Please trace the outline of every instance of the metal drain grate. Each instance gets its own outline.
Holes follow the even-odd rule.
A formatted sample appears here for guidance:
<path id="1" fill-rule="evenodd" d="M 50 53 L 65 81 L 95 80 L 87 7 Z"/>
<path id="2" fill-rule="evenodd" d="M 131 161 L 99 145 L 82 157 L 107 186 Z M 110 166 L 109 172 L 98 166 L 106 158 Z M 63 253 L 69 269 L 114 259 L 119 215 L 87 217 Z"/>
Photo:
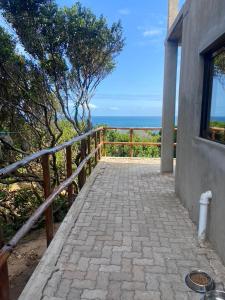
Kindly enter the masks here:
<path id="1" fill-rule="evenodd" d="M 212 278 L 205 272 L 200 270 L 195 270 L 186 275 L 185 281 L 188 287 L 196 292 L 202 293 L 206 293 L 206 292 L 214 289 L 214 282 Z"/>

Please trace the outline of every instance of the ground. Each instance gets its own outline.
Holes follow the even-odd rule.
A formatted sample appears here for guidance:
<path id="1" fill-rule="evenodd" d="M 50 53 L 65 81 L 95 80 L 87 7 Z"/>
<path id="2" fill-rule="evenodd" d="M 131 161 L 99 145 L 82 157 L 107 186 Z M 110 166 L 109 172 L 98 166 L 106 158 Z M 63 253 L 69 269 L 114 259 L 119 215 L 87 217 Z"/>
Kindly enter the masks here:
<path id="1" fill-rule="evenodd" d="M 210 247 L 199 247 L 196 236 L 196 228 L 192 223 L 187 212 L 175 195 L 174 190 L 174 177 L 170 175 L 161 175 L 159 171 L 159 161 L 143 159 L 112 159 L 108 158 L 101 161 L 89 179 L 64 220 L 55 237 L 22 294 L 20 300 L 34 299 L 39 300 L 111 299 L 148 300 L 200 299 L 201 295 L 194 293 L 186 287 L 184 280 L 186 273 L 194 269 L 202 269 L 210 274 L 218 283 L 225 280 L 225 270 L 217 255 Z"/>
<path id="2" fill-rule="evenodd" d="M 28 236 L 24 238 L 10 257 L 8 261 L 9 274 L 10 284 L 10 300 L 14 300 L 18 299 L 18 298 L 43 255 L 46 249 L 46 236 L 45 229 L 43 228 L 41 229 L 35 230 L 28 235 Z M 55 230 L 57 230 L 60 224 L 58 222 L 55 226 Z"/>

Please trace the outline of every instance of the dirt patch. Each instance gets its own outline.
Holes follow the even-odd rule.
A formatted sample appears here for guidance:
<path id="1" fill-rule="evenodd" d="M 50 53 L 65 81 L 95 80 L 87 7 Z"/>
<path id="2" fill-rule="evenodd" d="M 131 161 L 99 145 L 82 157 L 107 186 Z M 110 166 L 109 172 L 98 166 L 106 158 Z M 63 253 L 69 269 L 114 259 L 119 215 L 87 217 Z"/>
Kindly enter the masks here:
<path id="1" fill-rule="evenodd" d="M 17 300 L 36 267 L 44 253 L 46 249 L 46 242 L 45 229 L 40 229 L 32 232 L 26 237 L 22 240 L 10 257 L 8 261 L 9 274 L 10 282 L 10 294 L 11 300 Z M 57 230 L 60 224 L 55 224 L 55 230 Z"/>

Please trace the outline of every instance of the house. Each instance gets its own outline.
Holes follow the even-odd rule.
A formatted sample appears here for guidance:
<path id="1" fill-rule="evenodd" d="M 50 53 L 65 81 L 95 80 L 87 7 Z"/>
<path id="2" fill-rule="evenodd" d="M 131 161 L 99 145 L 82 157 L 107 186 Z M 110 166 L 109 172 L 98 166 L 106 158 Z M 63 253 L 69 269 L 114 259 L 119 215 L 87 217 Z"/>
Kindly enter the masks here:
<path id="1" fill-rule="evenodd" d="M 173 172 L 173 142 L 177 77 L 180 76 L 177 131 L 176 178 L 176 193 L 188 210 L 193 221 L 198 225 L 199 211 L 199 200 L 201 193 L 212 190 L 212 198 L 209 209 L 207 229 L 207 237 L 225 263 L 225 130 L 225 0 L 187 0 L 178 14 L 178 0 L 169 0 L 169 12 L 168 33 L 165 43 L 165 64 L 164 87 L 163 122 L 162 155 L 161 172 Z M 181 47 L 180 75 L 177 74 L 178 47 Z"/>

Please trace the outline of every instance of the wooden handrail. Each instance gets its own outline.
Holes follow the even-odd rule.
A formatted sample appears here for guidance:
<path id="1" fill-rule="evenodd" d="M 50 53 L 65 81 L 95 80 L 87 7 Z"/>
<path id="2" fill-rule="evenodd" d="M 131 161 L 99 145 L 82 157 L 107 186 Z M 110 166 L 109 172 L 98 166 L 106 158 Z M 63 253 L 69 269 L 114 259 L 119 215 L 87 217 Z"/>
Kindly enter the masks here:
<path id="1" fill-rule="evenodd" d="M 8 166 L 4 168 L 0 169 L 0 178 L 3 178 L 11 173 L 16 171 L 18 169 L 25 166 L 31 162 L 41 157 L 46 154 L 53 154 L 60 151 L 61 150 L 70 146 L 77 142 L 79 142 L 85 139 L 89 136 L 91 136 L 96 132 L 103 130 L 103 127 L 98 127 L 100 128 L 94 129 L 82 135 L 74 137 L 73 139 L 64 143 L 54 147 L 55 148 L 44 149 L 37 152 L 28 156 L 23 159 Z"/>
<path id="2" fill-rule="evenodd" d="M 216 131 L 223 132 L 225 131 L 225 128 L 217 127 L 210 127 L 208 128 L 212 131 Z"/>
<path id="3" fill-rule="evenodd" d="M 67 189 L 68 193 L 68 200 L 70 204 L 72 203 L 73 189 L 72 183 L 78 175 L 78 181 L 80 181 L 80 187 L 82 187 L 86 179 L 86 172 L 85 168 L 87 163 L 89 162 L 89 175 L 91 171 L 91 165 L 90 161 L 93 156 L 96 164 L 101 157 L 101 149 L 104 145 L 104 155 L 105 153 L 105 145 L 127 145 L 131 147 L 130 155 L 133 156 L 133 146 L 161 146 L 161 143 L 151 142 L 133 142 L 133 131 L 137 130 L 150 131 L 159 131 L 163 128 L 148 127 L 148 128 L 131 128 L 99 127 L 99 128 L 91 130 L 83 135 L 75 137 L 69 141 L 50 149 L 44 149 L 36 153 L 30 155 L 21 160 L 10 165 L 4 168 L 0 169 L 0 178 L 4 178 L 14 172 L 18 169 L 27 165 L 31 162 L 40 158 L 41 158 L 44 182 L 44 190 L 45 200 L 19 230 L 9 242 L 0 249 L 0 300 L 9 300 L 9 292 L 8 294 L 9 284 L 7 262 L 8 258 L 21 239 L 28 233 L 45 212 L 46 222 L 47 244 L 48 246 L 51 241 L 54 234 L 53 226 L 52 209 L 51 207 L 55 199 L 63 190 Z M 51 182 L 49 166 L 49 156 L 66 148 L 66 179 L 57 187 L 53 190 L 51 190 Z M 107 130 L 128 130 L 130 133 L 130 142 L 112 142 L 106 141 L 106 134 Z M 71 146 L 77 142 L 81 142 L 81 161 L 75 172 L 72 173 L 72 150 Z M 94 142 L 95 148 L 91 153 L 91 137 L 94 137 Z M 86 157 L 86 148 L 88 150 L 88 154 Z M 86 139 L 88 140 L 86 144 Z"/>
<path id="4" fill-rule="evenodd" d="M 63 190 L 68 189 L 68 201 L 70 205 L 72 201 L 73 191 L 72 183 L 77 176 L 80 177 L 82 183 L 81 187 L 85 183 L 86 177 L 86 171 L 85 167 L 92 157 L 95 157 L 95 162 L 97 156 L 101 151 L 103 144 L 100 140 L 99 144 L 96 138 L 97 134 L 101 134 L 103 127 L 99 127 L 99 128 L 91 130 L 83 135 L 75 137 L 69 141 L 50 149 L 45 149 L 30 155 L 19 161 L 0 170 L 0 178 L 4 178 L 14 172 L 18 169 L 25 166 L 35 160 L 41 158 L 42 168 L 43 172 L 44 192 L 45 200 L 25 223 L 17 232 L 9 242 L 0 249 L 0 300 L 9 300 L 9 282 L 7 261 L 14 248 L 18 245 L 19 241 L 28 233 L 37 222 L 43 214 L 45 214 L 46 226 L 47 246 L 49 245 L 54 235 L 52 205 L 55 199 Z M 51 182 L 49 164 L 49 156 L 63 149 L 66 149 L 66 179 L 57 187 L 51 192 Z M 72 173 L 72 145 L 77 142 L 81 142 L 81 161 L 74 173 Z M 95 136 L 95 148 L 91 153 L 91 137 Z M 86 140 L 88 138 L 88 154 L 86 157 Z M 89 175 L 91 171 L 91 164 L 89 164 Z"/>
<path id="5" fill-rule="evenodd" d="M 128 130 L 141 131 L 158 131 L 162 130 L 162 127 L 105 127 L 106 130 L 125 130 L 130 131 Z M 177 131 L 177 129 L 175 126 L 174 130 Z"/>
<path id="6" fill-rule="evenodd" d="M 162 127 L 105 127 L 106 130 L 131 130 L 140 131 L 138 130 L 143 131 L 158 131 L 162 130 Z"/>
<path id="7" fill-rule="evenodd" d="M 21 227 L 10 241 L 1 249 L 0 254 L 0 269 L 7 260 L 13 250 L 17 245 L 20 240 L 31 230 L 33 226 L 40 218 L 46 210 L 54 201 L 56 197 L 71 184 L 75 178 L 79 175 L 83 168 L 90 159 L 95 156 L 95 154 L 102 146 L 102 144 L 99 144 L 97 148 L 88 155 L 79 165 L 74 173 L 63 182 L 56 188 L 53 191 L 47 198 L 38 208 L 32 215 L 25 224 Z"/>
<path id="8" fill-rule="evenodd" d="M 129 146 L 130 148 L 130 157 L 133 157 L 133 147 L 136 146 L 150 146 L 161 147 L 161 142 L 137 142 L 133 141 L 133 135 L 134 131 L 161 131 L 162 129 L 162 127 L 118 127 L 105 127 L 103 130 L 104 134 L 106 131 L 115 130 L 124 130 L 129 132 L 129 141 L 125 142 L 121 141 L 106 141 L 104 138 L 103 143 L 105 145 L 112 145 L 125 146 Z M 177 129 L 178 128 L 174 128 L 175 133 Z M 174 143 L 174 147 L 176 147 L 176 143 Z M 106 150 L 104 150 L 104 153 L 106 153 Z"/>
<path id="9" fill-rule="evenodd" d="M 113 142 L 108 141 L 104 142 L 104 144 L 109 145 L 122 145 L 127 146 L 125 145 L 130 146 L 161 146 L 161 145 L 160 141 L 159 143 L 155 142 Z"/>

